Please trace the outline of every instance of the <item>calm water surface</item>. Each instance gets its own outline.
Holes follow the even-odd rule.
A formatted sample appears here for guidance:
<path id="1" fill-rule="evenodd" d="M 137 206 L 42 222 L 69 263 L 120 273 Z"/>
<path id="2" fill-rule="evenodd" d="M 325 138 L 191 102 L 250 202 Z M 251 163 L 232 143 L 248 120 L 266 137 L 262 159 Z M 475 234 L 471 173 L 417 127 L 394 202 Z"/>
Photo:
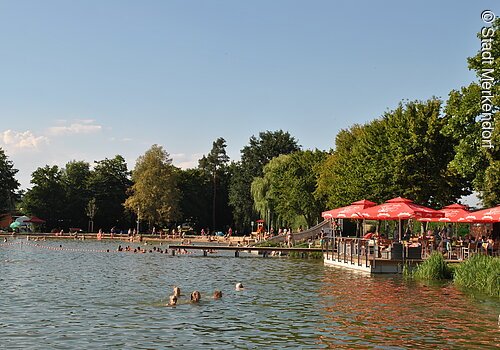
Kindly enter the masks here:
<path id="1" fill-rule="evenodd" d="M 28 242 L 16 240 L 0 245 L 0 261 L 2 265 L 0 277 L 0 347 L 7 349 L 95 349 L 150 349 L 165 348 L 204 349 L 264 348 L 271 349 L 361 349 L 365 348 L 396 349 L 414 348 L 423 349 L 497 349 L 500 345 L 498 318 L 500 311 L 500 301 L 459 291 L 451 285 L 428 286 L 404 281 L 400 276 L 372 276 L 326 266 L 320 261 L 295 260 L 283 258 L 264 258 L 248 254 L 236 258 L 228 251 L 204 257 L 199 253 L 177 256 L 155 253 L 139 254 L 114 252 L 119 243 L 67 241 Z M 177 307 L 165 307 L 173 285 L 180 285 L 183 294 Z M 189 293 L 196 289 L 202 293 L 202 301 L 198 304 L 189 304 Z M 216 288 L 223 291 L 223 299 L 213 300 L 210 296 Z M 233 289 L 237 281 L 248 287 L 238 292 Z"/>

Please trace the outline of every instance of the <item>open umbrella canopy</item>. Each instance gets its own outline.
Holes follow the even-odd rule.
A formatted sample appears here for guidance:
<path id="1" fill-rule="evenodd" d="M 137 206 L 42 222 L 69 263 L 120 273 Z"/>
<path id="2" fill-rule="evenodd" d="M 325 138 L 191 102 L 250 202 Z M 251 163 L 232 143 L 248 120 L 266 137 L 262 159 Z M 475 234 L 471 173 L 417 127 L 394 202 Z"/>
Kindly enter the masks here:
<path id="1" fill-rule="evenodd" d="M 336 218 L 357 219 L 362 219 L 363 217 L 359 214 L 361 210 L 367 208 L 372 207 L 377 204 L 365 199 L 351 203 L 351 205 L 323 212 L 322 217 L 326 219 Z"/>
<path id="2" fill-rule="evenodd" d="M 41 219 L 36 216 L 32 216 L 29 220 L 25 221 L 25 222 L 37 224 L 41 224 L 46 222 L 45 220 Z"/>
<path id="3" fill-rule="evenodd" d="M 19 216 L 21 217 L 17 217 L 15 221 L 20 223 L 23 224 L 28 221 L 30 220 L 30 218 L 26 216 Z"/>
<path id="4" fill-rule="evenodd" d="M 496 206 L 498 207 L 489 208 L 473 212 L 471 212 L 468 214 L 464 216 L 464 220 L 468 220 L 464 222 L 500 222 L 500 206 Z"/>
<path id="5" fill-rule="evenodd" d="M 437 218 L 444 217 L 444 213 L 430 208 L 413 203 L 411 200 L 402 197 L 399 197 L 389 200 L 382 204 L 361 210 L 360 214 L 366 219 L 377 220 L 391 220 L 417 218 Z"/>
<path id="6" fill-rule="evenodd" d="M 444 217 L 421 218 L 417 220 L 420 221 L 439 222 L 448 222 L 452 223 L 459 222 L 469 222 L 465 218 L 470 212 L 466 206 L 457 203 L 443 207 L 440 211 L 444 214 Z"/>

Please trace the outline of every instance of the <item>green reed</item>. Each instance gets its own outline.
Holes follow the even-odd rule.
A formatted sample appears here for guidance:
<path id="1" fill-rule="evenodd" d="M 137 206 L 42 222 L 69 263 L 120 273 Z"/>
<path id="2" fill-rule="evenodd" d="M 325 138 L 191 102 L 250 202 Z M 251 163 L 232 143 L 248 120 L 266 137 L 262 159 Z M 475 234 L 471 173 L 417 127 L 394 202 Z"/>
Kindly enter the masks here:
<path id="1" fill-rule="evenodd" d="M 444 258 L 442 254 L 436 251 L 430 255 L 430 257 L 416 267 L 410 272 L 408 268 L 405 267 L 404 272 L 405 276 L 414 278 L 420 280 L 436 280 L 451 279 L 452 275 L 451 269 L 446 263 Z"/>
<path id="2" fill-rule="evenodd" d="M 475 290 L 486 293 L 488 295 L 500 298 L 500 257 L 493 257 L 481 254 L 475 254 L 455 268 L 453 282 L 462 288 Z"/>

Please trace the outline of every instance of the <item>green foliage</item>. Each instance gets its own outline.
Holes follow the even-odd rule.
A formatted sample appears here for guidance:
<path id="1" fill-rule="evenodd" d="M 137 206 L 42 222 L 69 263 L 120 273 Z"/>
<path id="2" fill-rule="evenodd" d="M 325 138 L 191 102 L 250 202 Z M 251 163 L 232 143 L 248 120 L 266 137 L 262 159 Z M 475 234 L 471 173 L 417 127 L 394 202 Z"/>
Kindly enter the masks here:
<path id="1" fill-rule="evenodd" d="M 208 177 L 212 180 L 212 201 L 210 206 L 206 208 L 211 208 L 212 216 L 212 230 L 223 230 L 227 221 L 231 222 L 230 211 L 228 205 L 228 197 L 229 175 L 227 165 L 229 161 L 229 158 L 226 153 L 226 141 L 222 138 L 218 138 L 213 144 L 211 151 L 207 156 L 203 156 L 199 161 L 199 167 L 204 173 Z"/>
<path id="2" fill-rule="evenodd" d="M 48 229 L 57 228 L 67 228 L 69 225 L 66 215 L 67 214 L 66 207 L 67 203 L 66 199 L 65 188 L 62 180 L 63 176 L 63 171 L 57 166 L 47 166 L 38 168 L 32 173 L 31 183 L 33 186 L 26 193 L 23 198 L 21 205 L 25 213 L 35 215 L 46 220 L 46 226 Z"/>
<path id="3" fill-rule="evenodd" d="M 17 200 L 17 196 L 15 192 L 20 186 L 19 182 L 14 178 L 18 170 L 14 169 L 12 161 L 8 160 L 8 158 L 2 148 L 0 148 L 0 214 L 5 213 L 15 208 L 15 205 Z"/>
<path id="4" fill-rule="evenodd" d="M 463 288 L 479 291 L 495 297 L 500 298 L 500 258 L 488 256 L 481 254 L 474 254 L 467 260 L 459 265 L 454 272 L 454 283 Z"/>
<path id="5" fill-rule="evenodd" d="M 87 162 L 81 161 L 73 161 L 68 163 L 67 163 L 64 169 L 62 169 L 61 180 L 64 188 L 66 204 L 65 215 L 68 227 L 78 227 L 83 229 L 87 228 L 87 221 L 88 219 L 85 211 L 90 198 L 89 180 L 91 175 L 90 166 Z"/>
<path id="6" fill-rule="evenodd" d="M 241 161 L 232 165 L 232 176 L 229 189 L 229 203 L 233 209 L 233 216 L 237 226 L 241 229 L 246 228 L 247 232 L 251 222 L 255 217 L 251 189 L 251 185 L 255 177 L 261 177 L 264 166 L 273 158 L 283 154 L 288 154 L 300 149 L 295 139 L 287 132 L 280 130 L 273 132 L 268 131 L 260 133 L 258 138 L 254 136 L 250 137 L 249 145 L 245 146 L 241 151 Z"/>
<path id="7" fill-rule="evenodd" d="M 146 220 L 153 224 L 159 224 L 161 225 L 180 218 L 180 193 L 177 186 L 177 173 L 169 154 L 162 147 L 154 144 L 144 155 L 139 157 L 136 163 L 132 176 L 134 183 L 130 191 L 131 195 L 125 200 L 125 207 L 137 214 L 142 221 Z"/>
<path id="8" fill-rule="evenodd" d="M 387 112 L 381 119 L 377 119 L 365 125 L 354 125 L 351 129 L 341 131 L 336 137 L 336 148 L 323 165 L 320 170 L 316 197 L 325 198 L 329 207 L 339 207 L 363 198 L 379 202 L 398 196 L 408 197 L 419 203 L 434 206 L 442 206 L 448 204 L 469 193 L 462 177 L 447 168 L 454 155 L 452 139 L 440 133 L 446 121 L 440 117 L 440 101 L 433 99 L 423 102 L 408 102 L 400 105 L 395 110 Z"/>
<path id="9" fill-rule="evenodd" d="M 47 166 L 39 168 L 32 173 L 31 188 L 27 190 L 20 205 L 25 213 L 38 216 L 46 221 L 45 227 L 50 230 L 54 228 L 66 230 L 71 227 L 87 228 L 88 217 L 86 211 L 90 199 L 94 198 L 99 209 L 95 217 L 96 224 L 106 229 L 116 226 L 126 228 L 131 221 L 124 213 L 123 204 L 126 197 L 126 190 L 130 185 L 129 174 L 124 160 L 121 156 L 117 156 L 113 159 L 96 162 L 96 166 L 91 171 L 88 162 L 78 161 L 72 161 L 66 164 L 66 168 L 60 168 L 56 166 Z"/>
<path id="10" fill-rule="evenodd" d="M 264 167 L 263 176 L 255 178 L 251 187 L 255 208 L 266 221 L 269 212 L 277 217 L 277 221 L 287 226 L 296 222 L 296 217 L 304 217 L 308 226 L 312 227 L 324 208 L 323 204 L 316 198 L 314 194 L 316 186 L 319 166 L 324 160 L 327 155 L 323 152 L 317 150 L 315 151 L 298 151 L 288 155 L 282 155 L 273 159 Z"/>
<path id="11" fill-rule="evenodd" d="M 180 202 L 181 212 L 183 213 L 185 221 L 194 223 L 196 229 L 206 228 L 210 226 L 212 222 L 211 210 L 210 209 L 212 205 L 212 189 L 211 191 L 212 182 L 210 178 L 206 176 L 205 172 L 198 168 L 194 169 L 182 170 L 178 172 L 178 188 L 182 194 Z"/>
<path id="12" fill-rule="evenodd" d="M 444 134 L 453 138 L 455 147 L 455 157 L 450 163 L 450 168 L 463 176 L 480 196 L 485 206 L 492 206 L 500 203 L 500 179 L 498 175 L 500 154 L 500 67 L 500 19 L 497 18 L 493 25 L 494 33 L 490 51 L 493 57 L 492 64 L 482 60 L 480 49 L 475 56 L 468 58 L 469 68 L 475 71 L 479 81 L 459 90 L 454 90 L 450 92 L 445 112 L 447 116 L 447 126 L 442 130 Z M 482 113 L 481 98 L 482 90 L 491 90 L 493 110 L 494 129 L 491 140 L 494 147 L 490 148 L 482 147 L 482 142 L 480 117 Z M 479 86 L 485 69 L 494 69 L 487 75 L 493 77 L 492 86 Z M 482 34 L 478 32 L 478 38 L 482 39 Z"/>
<path id="13" fill-rule="evenodd" d="M 124 229 L 128 227 L 132 224 L 132 219 L 128 213 L 126 213 L 123 205 L 127 197 L 127 191 L 132 184 L 126 162 L 122 156 L 118 155 L 111 159 L 106 158 L 103 160 L 95 162 L 94 168 L 89 178 L 89 182 L 90 198 L 96 198 L 96 204 L 98 208 L 95 218 L 96 228 L 98 227 L 107 230 L 114 226 Z"/>
<path id="14" fill-rule="evenodd" d="M 411 272 L 411 276 L 416 279 L 421 280 L 430 280 L 428 281 L 437 280 L 449 279 L 452 277 L 451 270 L 448 266 L 444 259 L 442 254 L 436 251 L 431 254 L 430 257 L 420 264 Z M 408 271 L 404 274 L 408 275 Z"/>

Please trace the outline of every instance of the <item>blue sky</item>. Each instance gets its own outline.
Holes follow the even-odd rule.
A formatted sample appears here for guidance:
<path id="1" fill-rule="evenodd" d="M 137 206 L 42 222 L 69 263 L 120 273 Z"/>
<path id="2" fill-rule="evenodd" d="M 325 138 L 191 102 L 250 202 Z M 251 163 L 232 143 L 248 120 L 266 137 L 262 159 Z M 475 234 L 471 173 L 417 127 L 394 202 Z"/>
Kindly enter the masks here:
<path id="1" fill-rule="evenodd" d="M 445 100 L 449 91 L 468 84 L 477 78 L 467 68 L 466 58 L 479 50 L 476 34 L 483 26 L 480 15 L 485 8 L 500 14 L 494 1 L 285 1 L 281 0 L 251 1 L 220 0 L 216 1 L 51 1 L 0 1 L 0 144 L 19 171 L 18 178 L 24 188 L 28 187 L 32 171 L 47 164 L 63 166 L 70 160 L 94 161 L 122 154 L 132 170 L 136 159 L 155 143 L 162 145 L 171 154 L 174 164 L 183 168 L 196 166 L 199 158 L 210 151 L 213 141 L 220 136 L 226 138 L 228 155 L 238 161 L 240 151 L 259 131 L 283 129 L 290 132 L 304 148 L 328 150 L 334 146 L 335 136 L 340 129 L 378 117 L 405 99 L 427 99 L 435 95 Z"/>

